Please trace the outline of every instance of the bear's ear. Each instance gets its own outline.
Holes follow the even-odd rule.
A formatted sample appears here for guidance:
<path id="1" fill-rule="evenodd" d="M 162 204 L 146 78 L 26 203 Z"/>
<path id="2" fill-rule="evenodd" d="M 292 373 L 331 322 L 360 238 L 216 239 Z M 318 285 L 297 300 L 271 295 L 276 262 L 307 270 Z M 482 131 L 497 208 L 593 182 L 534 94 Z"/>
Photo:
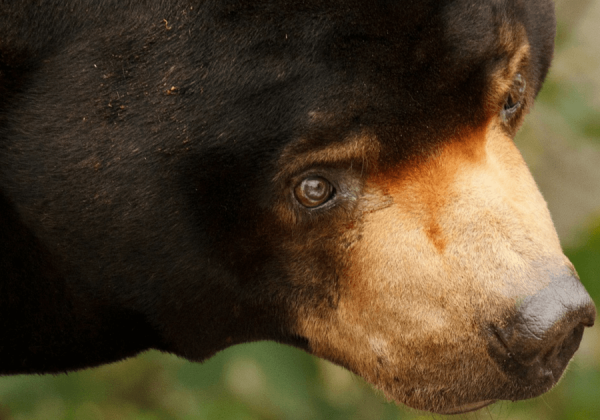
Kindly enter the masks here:
<path id="1" fill-rule="evenodd" d="M 540 1 L 529 1 L 521 2 L 522 6 L 521 12 L 525 15 L 521 17 L 523 22 L 526 22 L 528 41 L 531 47 L 531 61 L 533 74 L 531 78 L 534 83 L 533 87 L 534 97 L 540 91 L 551 64 L 554 51 L 554 41 L 556 33 L 556 22 L 554 4 L 553 0 L 542 0 Z"/>

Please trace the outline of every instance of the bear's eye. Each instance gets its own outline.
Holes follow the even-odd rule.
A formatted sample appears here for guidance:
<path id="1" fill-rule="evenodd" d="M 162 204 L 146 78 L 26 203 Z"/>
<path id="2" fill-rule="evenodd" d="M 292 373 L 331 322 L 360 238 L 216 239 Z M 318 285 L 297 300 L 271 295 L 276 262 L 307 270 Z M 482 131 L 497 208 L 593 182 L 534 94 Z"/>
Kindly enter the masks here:
<path id="1" fill-rule="evenodd" d="M 512 88 L 507 97 L 502 111 L 502 114 L 504 121 L 509 121 L 516 113 L 522 105 L 525 98 L 526 84 L 525 80 L 520 73 L 515 76 Z"/>
<path id="2" fill-rule="evenodd" d="M 297 200 L 304 206 L 308 208 L 315 208 L 325 203 L 333 196 L 335 191 L 331 183 L 324 178 L 317 176 L 310 176 L 301 181 L 294 189 L 294 193 Z"/>

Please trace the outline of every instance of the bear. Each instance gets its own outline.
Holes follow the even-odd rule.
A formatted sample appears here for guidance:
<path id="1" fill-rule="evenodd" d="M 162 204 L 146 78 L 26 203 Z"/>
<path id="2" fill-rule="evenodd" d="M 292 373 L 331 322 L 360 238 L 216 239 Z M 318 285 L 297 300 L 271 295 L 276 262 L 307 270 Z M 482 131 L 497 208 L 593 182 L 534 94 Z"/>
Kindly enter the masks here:
<path id="1" fill-rule="evenodd" d="M 268 339 L 296 347 L 340 365 L 363 377 L 394 401 L 429 412 L 453 414 L 476 410 L 499 400 L 517 400 L 539 396 L 556 384 L 596 314 L 594 305 L 562 250 L 545 202 L 512 140 L 540 89 L 552 61 L 555 18 L 551 0 L 374 0 L 213 0 L 133 1 L 113 0 L 25 0 L 0 3 L 0 332 L 0 374 L 55 373 L 102 365 L 154 348 L 200 362 L 231 345 Z"/>

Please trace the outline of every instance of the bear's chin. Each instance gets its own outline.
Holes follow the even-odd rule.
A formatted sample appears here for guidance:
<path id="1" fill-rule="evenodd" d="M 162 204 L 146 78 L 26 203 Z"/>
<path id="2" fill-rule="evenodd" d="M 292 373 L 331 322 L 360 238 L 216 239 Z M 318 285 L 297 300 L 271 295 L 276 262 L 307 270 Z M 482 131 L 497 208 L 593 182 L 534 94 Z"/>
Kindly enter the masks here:
<path id="1" fill-rule="evenodd" d="M 478 410 L 490 405 L 496 402 L 496 400 L 486 400 L 481 402 L 470 403 L 454 407 L 446 410 L 442 410 L 437 413 L 441 414 L 448 415 L 462 414 Z"/>

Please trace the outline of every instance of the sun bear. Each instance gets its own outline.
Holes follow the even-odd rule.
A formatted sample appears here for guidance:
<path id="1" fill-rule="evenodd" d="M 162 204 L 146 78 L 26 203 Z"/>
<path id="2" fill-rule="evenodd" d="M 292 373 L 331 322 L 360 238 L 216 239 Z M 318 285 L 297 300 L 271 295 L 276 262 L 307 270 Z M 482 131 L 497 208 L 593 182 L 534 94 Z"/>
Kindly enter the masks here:
<path id="1" fill-rule="evenodd" d="M 61 372 L 112 362 L 154 347 L 198 362 L 231 345 L 269 339 L 294 346 L 354 371 L 397 402 L 438 413 L 467 413 L 499 400 L 516 400 L 538 396 L 555 385 L 579 344 L 584 328 L 594 324 L 595 308 L 562 250 L 545 203 L 512 139 L 542 85 L 553 55 L 554 11 L 549 0 L 352 1 L 216 0 L 212 1 L 30 0 L 0 2 L 0 374 Z"/>

